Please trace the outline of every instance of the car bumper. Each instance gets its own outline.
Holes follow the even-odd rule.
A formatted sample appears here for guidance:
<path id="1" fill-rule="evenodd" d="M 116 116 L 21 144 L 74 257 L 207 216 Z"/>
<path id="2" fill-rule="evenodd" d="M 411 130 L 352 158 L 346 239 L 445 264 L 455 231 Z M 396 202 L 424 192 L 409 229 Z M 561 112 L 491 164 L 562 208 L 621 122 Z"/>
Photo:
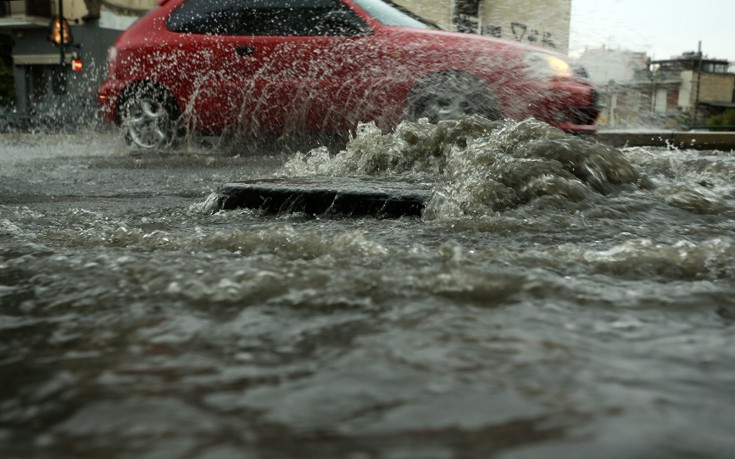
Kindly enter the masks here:
<path id="1" fill-rule="evenodd" d="M 100 106 L 100 113 L 102 117 L 112 123 L 118 123 L 117 108 L 120 97 L 125 87 L 125 83 L 113 80 L 106 80 L 100 87 L 98 91 L 98 99 Z"/>
<path id="2" fill-rule="evenodd" d="M 590 85 L 584 85 L 560 82 L 553 84 L 551 88 L 536 92 L 541 96 L 531 107 L 532 115 L 537 118 L 567 132 L 583 134 L 596 132 L 596 121 L 601 109 L 599 102 L 599 95 L 595 88 Z"/>

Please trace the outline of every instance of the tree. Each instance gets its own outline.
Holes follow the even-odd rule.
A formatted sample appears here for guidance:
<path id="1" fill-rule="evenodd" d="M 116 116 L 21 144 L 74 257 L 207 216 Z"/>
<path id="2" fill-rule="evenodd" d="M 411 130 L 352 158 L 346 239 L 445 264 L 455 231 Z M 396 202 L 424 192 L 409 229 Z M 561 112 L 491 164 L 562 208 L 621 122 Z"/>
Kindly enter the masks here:
<path id="1" fill-rule="evenodd" d="M 706 125 L 713 128 L 717 128 L 719 126 L 735 126 L 735 109 L 728 109 L 720 114 L 712 116 L 707 120 Z"/>

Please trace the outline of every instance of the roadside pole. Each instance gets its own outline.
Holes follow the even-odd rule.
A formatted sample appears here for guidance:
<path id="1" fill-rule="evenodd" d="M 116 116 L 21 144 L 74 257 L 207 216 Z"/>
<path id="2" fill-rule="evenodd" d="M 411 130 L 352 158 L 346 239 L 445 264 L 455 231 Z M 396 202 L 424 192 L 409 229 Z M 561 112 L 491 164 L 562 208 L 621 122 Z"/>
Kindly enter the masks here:
<path id="1" fill-rule="evenodd" d="M 59 44 L 60 54 L 60 64 L 62 71 L 61 78 L 64 78 L 65 52 L 64 22 L 63 0 L 58 0 L 58 16 L 60 36 Z"/>

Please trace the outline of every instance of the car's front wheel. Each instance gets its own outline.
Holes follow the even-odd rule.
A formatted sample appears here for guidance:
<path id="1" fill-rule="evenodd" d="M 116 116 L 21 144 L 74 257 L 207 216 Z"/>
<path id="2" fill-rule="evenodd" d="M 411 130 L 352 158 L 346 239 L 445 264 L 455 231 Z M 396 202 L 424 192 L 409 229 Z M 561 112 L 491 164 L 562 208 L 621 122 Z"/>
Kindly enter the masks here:
<path id="1" fill-rule="evenodd" d="M 443 72 L 427 78 L 418 83 L 411 92 L 408 99 L 405 114 L 408 121 L 416 121 L 424 117 L 433 123 L 445 120 L 455 120 L 467 115 L 480 115 L 492 120 L 500 119 L 501 115 L 497 100 L 488 86 L 482 81 L 468 74 L 459 72 Z"/>
<path id="2" fill-rule="evenodd" d="M 176 102 L 167 90 L 150 86 L 134 89 L 130 92 L 121 106 L 120 115 L 121 124 L 125 131 L 126 141 L 138 148 L 147 150 L 164 148 L 170 146 L 175 137 L 178 118 L 180 117 Z"/>

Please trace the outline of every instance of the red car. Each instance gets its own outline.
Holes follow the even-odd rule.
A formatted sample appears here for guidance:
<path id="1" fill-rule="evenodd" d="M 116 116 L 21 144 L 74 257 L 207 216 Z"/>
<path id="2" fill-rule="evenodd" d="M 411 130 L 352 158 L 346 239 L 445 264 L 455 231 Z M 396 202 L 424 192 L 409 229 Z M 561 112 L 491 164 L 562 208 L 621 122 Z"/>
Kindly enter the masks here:
<path id="1" fill-rule="evenodd" d="M 428 118 L 432 122 L 476 113 L 489 118 L 536 118 L 570 132 L 593 132 L 598 111 L 596 89 L 564 55 L 485 36 L 444 32 L 390 2 L 379 0 L 161 0 L 159 6 L 119 36 L 109 54 L 108 78 L 99 89 L 103 116 L 125 128 L 127 139 L 140 148 L 159 148 L 171 142 L 182 128 L 211 134 L 226 131 L 276 133 L 299 131 L 339 132 L 353 129 L 359 121 L 373 121 L 387 130 L 404 119 Z"/>

